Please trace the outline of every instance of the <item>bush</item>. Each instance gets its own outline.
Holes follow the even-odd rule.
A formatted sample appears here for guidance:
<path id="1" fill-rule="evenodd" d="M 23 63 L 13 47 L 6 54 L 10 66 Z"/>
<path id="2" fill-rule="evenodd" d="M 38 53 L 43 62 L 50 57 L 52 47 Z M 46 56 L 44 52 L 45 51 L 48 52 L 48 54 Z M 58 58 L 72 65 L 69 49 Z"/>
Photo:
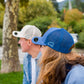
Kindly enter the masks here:
<path id="1" fill-rule="evenodd" d="M 67 24 L 71 24 L 69 23 L 80 21 L 81 18 L 82 20 L 83 14 L 77 9 L 71 9 L 73 10 L 68 10 L 65 15 L 64 20 Z"/>
<path id="2" fill-rule="evenodd" d="M 84 18 L 84 12 L 83 14 L 83 20 Z"/>
<path id="3" fill-rule="evenodd" d="M 84 19 L 83 19 L 81 20 L 79 21 L 81 22 L 77 22 L 73 29 L 73 30 L 75 33 L 79 33 L 83 31 L 84 31 Z"/>
<path id="4" fill-rule="evenodd" d="M 0 25 L 1 29 L 3 25 L 3 21 L 4 11 L 4 7 L 0 2 Z"/>
<path id="5" fill-rule="evenodd" d="M 19 20 L 20 24 L 25 24 L 23 23 L 28 22 L 34 19 L 35 18 L 40 16 L 40 17 L 44 16 L 48 16 L 51 15 L 49 16 L 56 15 L 56 12 L 51 2 L 50 1 L 48 2 L 45 0 L 36 0 L 34 1 L 29 1 L 27 6 L 26 7 L 24 6 L 20 6 L 19 13 Z M 20 26 L 20 25 L 19 24 L 19 26 Z"/>
<path id="6" fill-rule="evenodd" d="M 38 17 L 31 21 L 25 24 L 33 25 L 37 26 L 41 31 L 43 35 L 48 28 L 47 27 L 51 24 L 52 20 L 52 18 L 47 16 L 43 16 L 45 17 Z"/>
<path id="7" fill-rule="evenodd" d="M 62 28 L 67 29 L 67 24 L 64 22 L 59 19 L 61 18 L 54 18 L 53 22 L 51 24 L 48 28 L 54 27 L 58 28 Z"/>
<path id="8" fill-rule="evenodd" d="M 79 36 L 79 40 L 80 42 L 84 42 L 84 31 L 80 33 Z"/>
<path id="9" fill-rule="evenodd" d="M 79 48 L 84 49 L 84 32 L 81 32 L 79 35 L 79 41 L 80 42 L 76 43 L 76 48 Z"/>
<path id="10" fill-rule="evenodd" d="M 75 45 L 76 48 L 84 49 L 84 42 L 77 42 Z"/>

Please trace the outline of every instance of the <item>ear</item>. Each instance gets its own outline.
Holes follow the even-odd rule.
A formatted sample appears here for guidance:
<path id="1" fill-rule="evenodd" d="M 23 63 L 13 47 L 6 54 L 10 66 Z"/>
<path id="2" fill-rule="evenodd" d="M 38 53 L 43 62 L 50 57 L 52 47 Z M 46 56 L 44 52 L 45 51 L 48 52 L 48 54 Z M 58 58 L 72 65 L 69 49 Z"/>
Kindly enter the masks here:
<path id="1" fill-rule="evenodd" d="M 28 46 L 31 46 L 32 44 L 32 42 L 29 38 L 27 42 Z"/>

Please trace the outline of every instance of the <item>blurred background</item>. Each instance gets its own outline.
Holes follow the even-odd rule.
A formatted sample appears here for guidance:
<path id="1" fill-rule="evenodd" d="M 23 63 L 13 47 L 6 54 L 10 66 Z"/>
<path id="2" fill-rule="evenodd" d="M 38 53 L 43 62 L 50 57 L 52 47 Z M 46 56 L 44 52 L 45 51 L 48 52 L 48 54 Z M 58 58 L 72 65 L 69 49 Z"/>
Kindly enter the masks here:
<path id="1" fill-rule="evenodd" d="M 18 31 L 22 29 L 21 28 L 25 25 L 34 25 L 38 27 L 42 32 L 43 35 L 49 28 L 54 27 L 59 28 L 63 28 L 67 30 L 72 36 L 74 40 L 75 44 L 75 48 L 72 50 L 78 52 L 78 54 L 83 55 L 84 55 L 84 0 L 20 0 L 19 4 L 18 15 L 17 20 L 18 18 L 17 25 L 17 29 Z M 22 84 L 23 72 L 23 71 L 19 72 L 18 71 L 15 75 L 15 72 L 10 73 L 6 74 L 0 74 L 0 84 Z M 2 39 L 3 39 L 2 36 L 4 35 L 3 32 L 3 27 L 4 23 L 3 22 L 6 6 L 5 7 L 7 0 L 0 0 L 0 66 L 1 66 L 2 56 L 3 56 L 2 51 L 2 44 L 3 46 Z M 19 46 L 18 53 L 21 66 L 22 70 L 23 69 L 23 57 L 24 53 L 22 53 L 20 48 Z M 1 70 L 1 67 L 0 68 Z"/>
<path id="2" fill-rule="evenodd" d="M 19 6 L 18 23 L 18 30 L 20 30 L 24 25 L 28 24 L 32 25 L 36 25 L 42 32 L 43 33 L 48 29 L 51 27 L 63 28 L 67 30 L 71 33 L 74 38 L 76 44 L 76 48 L 84 48 L 84 37 L 83 39 L 84 35 L 84 0 L 20 0 Z M 3 19 L 4 15 L 5 7 L 6 0 L 4 1 L 5 0 L 0 0 L 0 45 L 2 45 L 2 35 L 3 23 Z"/>

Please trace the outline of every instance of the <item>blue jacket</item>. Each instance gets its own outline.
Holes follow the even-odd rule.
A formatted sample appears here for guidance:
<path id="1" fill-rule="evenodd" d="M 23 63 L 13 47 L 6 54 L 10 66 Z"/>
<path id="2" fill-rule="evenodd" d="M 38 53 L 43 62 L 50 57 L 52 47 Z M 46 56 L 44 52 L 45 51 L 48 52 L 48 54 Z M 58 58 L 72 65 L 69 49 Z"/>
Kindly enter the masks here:
<path id="1" fill-rule="evenodd" d="M 72 66 L 72 68 L 68 73 L 65 79 L 65 82 L 62 84 L 84 84 L 84 66 L 83 66 L 79 64 Z"/>
<path id="2" fill-rule="evenodd" d="M 32 72 L 31 69 L 32 71 L 31 67 L 32 69 L 31 64 L 31 57 L 32 59 L 31 54 L 30 56 L 27 52 L 25 56 L 24 55 L 23 66 L 23 74 L 24 72 L 23 77 L 23 84 L 31 84 L 32 80 Z M 41 53 L 39 53 L 36 59 L 36 81 L 40 70 L 38 66 L 37 62 L 41 55 Z"/>

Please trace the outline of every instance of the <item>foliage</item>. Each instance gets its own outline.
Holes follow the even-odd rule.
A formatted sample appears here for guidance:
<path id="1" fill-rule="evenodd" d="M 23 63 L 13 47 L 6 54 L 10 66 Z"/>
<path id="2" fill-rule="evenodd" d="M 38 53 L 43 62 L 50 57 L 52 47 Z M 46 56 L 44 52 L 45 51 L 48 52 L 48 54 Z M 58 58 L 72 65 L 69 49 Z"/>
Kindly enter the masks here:
<path id="1" fill-rule="evenodd" d="M 81 0 L 71 0 L 71 4 L 73 9 L 75 8 L 81 11 L 82 12 L 84 12 L 84 0 L 83 1 Z M 65 8 L 68 9 L 69 5 L 69 1 L 67 0 L 67 2 L 65 4 Z"/>
<path id="2" fill-rule="evenodd" d="M 47 27 L 49 28 L 53 27 L 60 28 L 60 26 L 58 25 L 56 20 L 52 21 L 52 23 Z"/>
<path id="3" fill-rule="evenodd" d="M 45 31 L 49 28 L 46 28 L 51 24 L 52 20 L 52 18 L 47 16 L 42 16 L 44 17 L 38 17 L 31 21 L 25 24 L 33 25 L 37 26 L 42 32 L 44 35 Z"/>
<path id="4" fill-rule="evenodd" d="M 61 21 L 64 21 L 64 14 L 65 16 L 64 11 L 66 9 L 62 9 L 58 14 L 57 12 L 57 18 L 60 18 Z"/>
<path id="5" fill-rule="evenodd" d="M 0 2 L 3 6 L 4 4 L 4 0 L 0 0 Z"/>
<path id="6" fill-rule="evenodd" d="M 20 0 L 20 2 L 21 6 L 22 6 L 28 2 L 30 1 L 28 0 Z M 5 5 L 5 1 L 8 1 L 6 0 L 0 0 L 0 2 L 4 7 Z"/>
<path id="7" fill-rule="evenodd" d="M 20 3 L 19 16 L 18 14 L 19 18 L 18 28 L 22 28 L 23 24 L 26 24 L 24 23 L 34 19 L 35 18 L 39 16 L 45 16 L 46 15 L 47 16 L 52 15 L 50 16 L 55 15 L 57 14 L 54 7 L 53 8 L 53 4 L 50 2 L 48 2 L 44 0 L 38 0 L 32 1 L 24 0 L 26 1 L 22 0 L 20 2 L 22 3 Z M 4 10 L 5 10 L 4 6 L 0 3 L 0 26 L 2 29 L 3 22 Z M 23 4 L 26 3 L 25 5 Z"/>
<path id="8" fill-rule="evenodd" d="M 79 36 L 79 41 L 84 43 L 84 31 L 80 33 Z"/>
<path id="9" fill-rule="evenodd" d="M 52 15 L 50 16 L 55 15 L 56 15 L 56 12 L 51 2 L 47 2 L 46 0 L 36 0 L 32 1 L 29 1 L 28 5 L 26 7 L 24 6 L 20 6 L 19 13 L 19 20 L 20 24 L 24 24 L 26 22 L 30 21 L 39 16 L 41 17 L 42 16 L 47 16 Z"/>
<path id="10" fill-rule="evenodd" d="M 54 7 L 57 12 L 60 12 L 58 2 L 56 1 L 54 2 L 52 2 Z"/>
<path id="11" fill-rule="evenodd" d="M 67 9 L 65 10 L 69 10 L 69 0 L 67 0 L 64 5 L 64 7 Z M 72 8 L 74 7 L 74 1 L 70 0 Z"/>
<path id="12" fill-rule="evenodd" d="M 22 6 L 27 6 L 27 3 L 30 1 L 28 0 L 20 0 L 21 7 Z"/>
<path id="13" fill-rule="evenodd" d="M 84 49 L 84 30 L 83 32 L 79 33 L 79 42 L 75 44 L 76 48 L 79 48 Z"/>
<path id="14" fill-rule="evenodd" d="M 83 14 L 83 20 L 84 18 L 84 12 Z"/>
<path id="15" fill-rule="evenodd" d="M 77 42 L 75 45 L 76 48 L 84 49 L 84 42 Z"/>
<path id="16" fill-rule="evenodd" d="M 54 18 L 53 22 L 51 24 L 48 28 L 54 27 L 58 28 L 62 28 L 67 29 L 67 24 L 64 22 L 59 19 L 61 18 Z"/>
<path id="17" fill-rule="evenodd" d="M 84 12 L 84 2 L 81 1 L 83 0 L 74 0 L 75 9 L 76 8 L 80 10 L 80 11 Z"/>
<path id="18" fill-rule="evenodd" d="M 2 27 L 3 23 L 3 22 L 4 10 L 5 10 L 4 6 L 0 3 L 0 27 Z"/>
<path id="19" fill-rule="evenodd" d="M 82 16 L 83 16 L 81 12 L 77 9 L 71 9 L 73 10 L 68 10 L 65 15 L 64 20 L 67 24 L 71 24 L 72 22 L 76 22 L 80 20 L 81 18 L 82 20 Z"/>
<path id="20" fill-rule="evenodd" d="M 80 12 L 81 11 L 84 12 L 84 2 L 81 2 L 81 6 L 80 4 L 81 8 Z M 78 6 L 77 5 L 77 7 L 78 7 Z"/>
<path id="21" fill-rule="evenodd" d="M 84 19 L 81 20 L 75 24 L 74 29 L 73 27 L 73 31 L 76 33 L 79 33 L 83 31 L 84 31 Z"/>

